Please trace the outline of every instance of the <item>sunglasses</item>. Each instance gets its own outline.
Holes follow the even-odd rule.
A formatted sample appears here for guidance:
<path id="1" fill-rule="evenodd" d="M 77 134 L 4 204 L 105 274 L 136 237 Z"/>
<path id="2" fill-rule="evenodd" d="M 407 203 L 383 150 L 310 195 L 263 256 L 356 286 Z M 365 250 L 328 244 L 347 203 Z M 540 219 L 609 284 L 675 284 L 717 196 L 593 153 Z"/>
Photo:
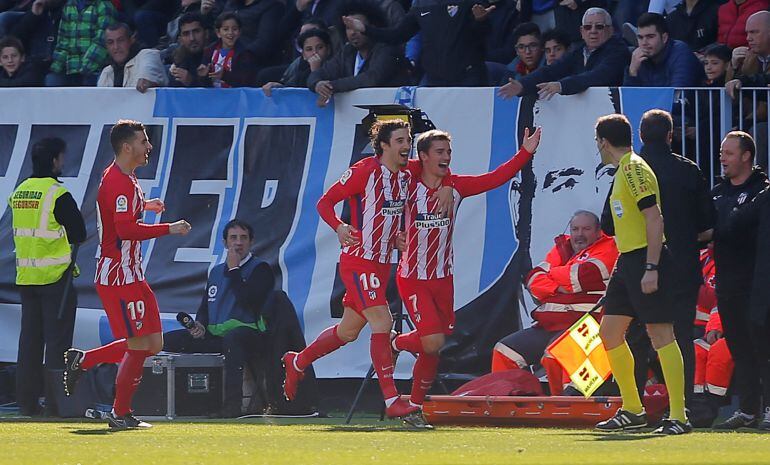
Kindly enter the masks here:
<path id="1" fill-rule="evenodd" d="M 600 32 L 604 30 L 604 29 L 608 27 L 608 25 L 602 24 L 585 24 L 581 26 L 583 30 L 588 31 L 590 31 L 594 29 Z"/>

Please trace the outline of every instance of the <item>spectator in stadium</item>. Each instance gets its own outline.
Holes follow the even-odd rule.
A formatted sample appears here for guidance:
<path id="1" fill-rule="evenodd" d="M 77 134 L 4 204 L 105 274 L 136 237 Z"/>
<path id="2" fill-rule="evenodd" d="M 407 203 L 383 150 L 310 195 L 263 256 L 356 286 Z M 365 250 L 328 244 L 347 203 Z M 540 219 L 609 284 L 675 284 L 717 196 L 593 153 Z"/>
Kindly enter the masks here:
<path id="1" fill-rule="evenodd" d="M 617 86 L 622 84 L 624 71 L 630 60 L 630 53 L 622 40 L 613 36 L 612 18 L 606 10 L 599 8 L 591 8 L 586 11 L 581 28 L 584 45 L 568 53 L 560 60 L 551 65 L 542 68 L 524 77 L 520 81 L 511 80 L 498 91 L 504 99 L 519 95 L 531 95 L 537 93 L 540 99 L 550 99 L 554 94 L 570 95 L 577 94 L 593 86 Z"/>
<path id="2" fill-rule="evenodd" d="M 181 18 L 189 13 L 198 15 L 202 17 L 201 11 L 204 3 L 200 0 L 182 0 L 180 6 L 166 26 L 165 36 L 161 37 L 161 41 L 158 47 L 165 62 L 167 57 L 172 55 L 178 44 L 177 40 L 180 34 L 179 28 Z M 220 13 L 225 3 L 214 0 L 206 0 L 214 5 L 211 11 L 212 17 L 217 17 Z M 201 20 L 201 25 L 208 29 L 210 25 Z"/>
<path id="3" fill-rule="evenodd" d="M 20 39 L 25 46 L 26 55 L 28 60 L 45 63 L 47 67 L 51 63 L 56 44 L 57 33 L 64 4 L 64 0 L 34 0 L 29 10 L 13 24 L 9 33 Z"/>
<path id="4" fill-rule="evenodd" d="M 383 42 L 395 45 L 403 44 L 419 31 L 421 35 L 421 44 L 420 65 L 425 73 L 419 85 L 426 86 L 480 86 L 487 85 L 488 81 L 484 59 L 484 38 L 490 28 L 486 18 L 496 6 L 484 7 L 480 3 L 460 2 L 456 5 L 431 2 L 427 0 L 415 0 L 405 18 L 396 26 L 392 28 L 368 26 L 355 18 L 343 16 L 346 28 L 361 33 L 374 42 Z"/>
<path id="5" fill-rule="evenodd" d="M 728 73 L 732 73 L 731 65 L 731 59 L 732 53 L 729 47 L 721 44 L 713 44 L 703 49 L 703 62 L 705 79 L 702 81 L 701 86 L 706 87 L 723 87 L 725 86 Z"/>
<path id="6" fill-rule="evenodd" d="M 766 0 L 729 0 L 718 8 L 718 27 L 717 42 L 728 46 L 733 49 L 747 45 L 747 38 L 745 32 L 748 18 L 755 13 L 767 9 L 770 5 L 770 1 Z"/>
<path id="7" fill-rule="evenodd" d="M 154 49 L 141 49 L 128 25 L 124 23 L 114 23 L 105 30 L 105 43 L 112 62 L 103 69 L 96 86 L 103 87 L 133 87 L 142 93 L 146 92 L 149 88 L 166 86 L 168 82 L 166 71 L 161 61 L 159 51 Z"/>
<path id="8" fill-rule="evenodd" d="M 179 34 L 177 39 L 178 45 L 173 52 L 173 61 L 168 71 L 169 86 L 174 87 L 200 87 L 205 86 L 202 78 L 198 76 L 198 68 L 204 64 L 204 48 L 208 42 L 209 32 L 205 27 L 203 17 L 197 13 L 186 13 L 180 17 L 178 22 Z"/>
<path id="9" fill-rule="evenodd" d="M 115 20 L 115 8 L 110 0 L 67 0 L 62 12 L 57 41 L 49 74 L 45 77 L 45 85 L 51 87 L 74 86 L 96 86 L 100 70 L 107 64 L 108 54 L 104 45 L 104 33 L 107 27 Z"/>
<path id="10" fill-rule="evenodd" d="M 337 35 L 336 30 L 331 30 L 322 19 L 312 17 L 303 21 L 295 39 L 290 32 L 285 34 L 285 38 L 293 37 L 290 41 L 293 49 L 289 54 L 296 52 L 296 55 L 291 62 L 263 68 L 257 74 L 256 86 L 261 87 L 270 82 L 280 83 L 284 79 L 286 71 L 291 67 L 295 69 L 302 63 L 302 49 L 298 42 L 299 35 L 311 29 L 317 29 L 325 31 L 330 37 L 331 42 L 330 44 L 329 55 L 331 55 L 333 50 L 339 50 L 343 44 L 342 40 L 336 39 Z M 285 31 L 293 30 L 295 25 L 285 25 Z M 307 87 L 306 79 L 300 87 Z M 281 29 L 284 30 L 284 25 Z"/>
<path id="11" fill-rule="evenodd" d="M 177 7 L 180 3 L 179 0 L 142 0 L 135 10 L 130 21 L 136 27 L 136 39 L 143 47 L 155 47 L 158 43 L 160 38 L 166 31 L 168 23 L 172 19 Z"/>
<path id="12" fill-rule="evenodd" d="M 495 346 L 492 356 L 492 372 L 528 367 L 542 362 L 547 371 L 551 395 L 560 395 L 563 388 L 561 365 L 543 355 L 548 345 L 587 312 L 591 311 L 602 296 L 619 252 L 613 239 L 602 232 L 599 219 L 595 214 L 587 211 L 577 211 L 570 220 L 570 234 L 557 236 L 554 240 L 555 244 L 543 261 L 530 272 L 527 278 L 527 288 L 539 305 L 531 314 L 535 322 L 532 327 L 520 330 L 500 340 Z"/>
<path id="13" fill-rule="evenodd" d="M 760 11 L 750 16 L 746 23 L 746 34 L 748 46 L 739 47 L 734 49 L 732 55 L 732 65 L 735 70 L 735 78 L 727 82 L 725 86 L 726 90 L 731 97 L 735 98 L 735 91 L 744 86 L 757 87 L 766 87 L 770 82 L 770 11 Z"/>
<path id="14" fill-rule="evenodd" d="M 606 0 L 559 0 L 553 11 L 554 15 L 555 26 L 551 28 L 544 27 L 544 25 L 540 24 L 541 30 L 545 30 L 554 29 L 564 31 L 569 37 L 571 42 L 576 42 L 581 40 L 580 28 L 583 16 L 588 9 L 593 8 L 600 8 L 607 9 L 610 3 Z"/>
<path id="15" fill-rule="evenodd" d="M 514 33 L 515 48 L 517 57 L 507 66 L 507 72 L 505 77 L 503 83 L 508 82 L 508 78 L 519 79 L 535 71 L 545 63 L 540 28 L 534 23 L 523 23 L 518 26 Z"/>
<path id="16" fill-rule="evenodd" d="M 269 264 L 251 253 L 254 236 L 253 227 L 238 219 L 233 219 L 224 226 L 223 239 L 227 253 L 224 262 L 217 265 L 210 271 L 206 289 L 195 317 L 195 325 L 191 330 L 184 329 L 165 333 L 163 351 L 186 353 L 206 352 L 221 353 L 225 355 L 225 406 L 220 416 L 227 417 L 240 416 L 244 365 L 249 367 L 254 359 L 265 353 L 267 323 L 262 313 L 265 302 L 275 285 L 275 279 Z"/>
<path id="17" fill-rule="evenodd" d="M 42 85 L 43 81 L 43 75 L 37 63 L 26 61 L 23 44 L 16 38 L 11 36 L 7 36 L 0 39 L 0 68 L 0 87 L 37 87 Z"/>
<path id="18" fill-rule="evenodd" d="M 652 169 L 658 181 L 660 200 L 664 222 L 666 245 L 672 258 L 674 273 L 668 278 L 673 284 L 669 293 L 669 305 L 673 312 L 674 332 L 682 356 L 685 375 L 685 403 L 691 402 L 695 362 L 693 329 L 699 292 L 703 279 L 699 253 L 699 237 L 714 227 L 715 214 L 708 185 L 697 165 L 691 161 L 672 152 L 671 143 L 674 129 L 671 114 L 663 110 L 650 110 L 645 112 L 640 122 L 639 132 L 643 145 L 640 155 Z M 637 385 L 642 391 L 647 377 L 646 355 L 652 352 L 652 345 L 642 324 L 638 321 L 629 328 L 627 339 L 636 360 L 636 375 Z M 609 204 L 605 204 L 605 209 L 609 211 Z"/>
<path id="19" fill-rule="evenodd" d="M 528 21 L 527 15 L 517 10 L 517 0 L 501 0 L 494 3 L 496 8 L 488 15 L 489 31 L 485 38 L 485 50 L 486 50 L 485 61 L 490 62 L 504 64 L 510 63 L 516 57 L 515 43 L 516 43 L 514 35 L 517 24 Z"/>
<path id="20" fill-rule="evenodd" d="M 4 37 L 10 33 L 13 25 L 25 15 L 25 13 L 31 9 L 32 2 L 29 0 L 6 0 L 0 4 L 0 25 L 0 38 Z"/>
<path id="21" fill-rule="evenodd" d="M 544 45 L 544 50 L 546 65 L 551 65 L 564 56 L 570 48 L 571 42 L 568 35 L 561 31 L 555 30 L 551 30 L 542 35 L 541 39 Z"/>
<path id="22" fill-rule="evenodd" d="M 219 40 L 211 47 L 203 52 L 206 63 L 200 66 L 197 71 L 198 76 L 207 87 L 244 87 L 254 85 L 257 69 L 257 64 L 255 56 L 244 44 L 240 39 L 241 19 L 236 13 L 224 12 L 215 21 L 215 31 Z"/>
<path id="23" fill-rule="evenodd" d="M 704 75 L 703 67 L 686 43 L 670 38 L 665 18 L 661 15 L 656 13 L 643 13 L 637 23 L 637 36 L 639 46 L 632 52 L 630 64 L 627 69 L 623 85 L 635 87 L 694 87 L 700 83 Z"/>
<path id="24" fill-rule="evenodd" d="M 259 68 L 280 64 L 282 50 L 280 45 L 281 39 L 280 23 L 285 11 L 285 5 L 279 0 L 227 0 L 223 12 L 236 14 L 241 23 L 241 39 L 244 48 L 250 52 Z M 211 16 L 213 10 L 206 10 L 205 14 Z M 214 2 L 207 2 L 207 5 Z"/>
<path id="25" fill-rule="evenodd" d="M 306 87 L 310 73 L 319 70 L 332 53 L 331 44 L 331 40 L 328 31 L 312 28 L 301 33 L 297 40 L 302 48 L 302 56 L 295 59 L 292 63 L 286 70 L 280 82 L 270 82 L 262 86 L 262 88 L 266 96 L 271 97 L 272 89 L 283 87 Z"/>
<path id="26" fill-rule="evenodd" d="M 716 42 L 717 34 L 717 14 L 720 4 L 718 0 L 686 0 L 681 3 L 670 13 L 666 17 L 670 39 L 674 39 L 686 42 L 692 51 L 701 51 L 707 46 Z"/>
<path id="27" fill-rule="evenodd" d="M 364 87 L 382 87 L 403 85 L 405 81 L 405 59 L 398 48 L 386 44 L 373 42 L 369 36 L 361 32 L 362 28 L 379 27 L 384 24 L 384 16 L 381 9 L 374 3 L 363 0 L 350 0 L 346 4 L 343 14 L 346 19 L 346 35 L 349 42 L 317 70 L 310 73 L 308 80 L 308 88 L 318 94 L 318 104 L 324 107 L 335 93 L 345 92 Z"/>

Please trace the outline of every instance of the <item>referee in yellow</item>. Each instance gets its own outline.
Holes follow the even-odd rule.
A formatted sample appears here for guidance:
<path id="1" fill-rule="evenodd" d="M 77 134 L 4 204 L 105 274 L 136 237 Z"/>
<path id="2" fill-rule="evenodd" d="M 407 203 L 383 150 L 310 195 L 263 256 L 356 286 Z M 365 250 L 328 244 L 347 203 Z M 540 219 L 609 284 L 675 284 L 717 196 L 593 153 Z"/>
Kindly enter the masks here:
<path id="1" fill-rule="evenodd" d="M 670 288 L 671 259 L 664 245 L 664 225 L 660 205 L 659 187 L 654 172 L 646 162 L 632 150 L 632 128 L 627 118 L 619 113 L 600 117 L 595 126 L 595 138 L 603 163 L 617 167 L 609 201 L 615 232 L 615 238 L 620 254 L 606 293 L 600 334 L 607 352 L 611 368 L 621 393 L 623 404 L 613 417 L 596 425 L 597 430 L 616 431 L 636 429 L 647 426 L 647 418 L 635 382 L 633 356 L 625 339 L 626 330 L 634 317 L 645 324 L 649 337 L 659 357 L 669 395 L 670 414 L 654 432 L 664 434 L 684 434 L 693 430 L 686 416 L 685 408 L 683 360 L 673 332 L 673 322 L 676 312 L 671 303 Z"/>

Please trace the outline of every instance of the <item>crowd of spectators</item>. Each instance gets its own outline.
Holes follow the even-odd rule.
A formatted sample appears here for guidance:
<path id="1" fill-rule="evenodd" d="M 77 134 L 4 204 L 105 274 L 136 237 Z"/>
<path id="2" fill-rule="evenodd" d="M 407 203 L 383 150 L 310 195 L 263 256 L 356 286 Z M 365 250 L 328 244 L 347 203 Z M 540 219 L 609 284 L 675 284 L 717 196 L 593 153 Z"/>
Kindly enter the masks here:
<path id="1" fill-rule="evenodd" d="M 471 0 L 440 2 L 424 0 L 0 0 L 0 86 L 99 86 L 132 87 L 143 93 L 150 87 L 262 87 L 268 96 L 276 87 L 306 87 L 318 94 L 318 105 L 324 105 L 334 94 L 359 88 L 407 85 L 436 86 L 501 86 L 502 97 L 537 94 L 542 98 L 579 93 L 591 86 L 725 86 L 731 95 L 742 86 L 765 86 L 770 53 L 770 13 L 755 15 L 770 9 L 770 0 Z"/>

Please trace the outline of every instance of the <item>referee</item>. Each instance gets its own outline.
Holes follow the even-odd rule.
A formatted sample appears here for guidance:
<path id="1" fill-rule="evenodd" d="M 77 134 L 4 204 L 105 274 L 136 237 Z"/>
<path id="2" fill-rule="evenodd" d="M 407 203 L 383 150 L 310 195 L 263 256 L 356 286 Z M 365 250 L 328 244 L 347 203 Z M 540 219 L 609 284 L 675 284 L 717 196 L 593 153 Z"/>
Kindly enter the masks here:
<path id="1" fill-rule="evenodd" d="M 674 310 L 671 303 L 668 281 L 671 273 L 671 260 L 664 246 L 664 224 L 659 203 L 659 187 L 654 173 L 647 163 L 632 151 L 632 132 L 630 123 L 625 116 L 617 114 L 600 117 L 595 126 L 595 138 L 603 163 L 611 164 L 617 168 L 610 197 L 610 208 L 614 225 L 616 241 L 620 254 L 605 295 L 604 316 L 601 321 L 600 336 L 606 348 L 611 368 L 621 392 L 623 404 L 613 417 L 596 425 L 597 429 L 604 431 L 617 431 L 642 428 L 648 424 L 634 378 L 634 359 L 624 335 L 634 318 L 646 325 L 648 335 L 659 357 L 669 394 L 670 415 L 655 432 L 665 434 L 684 434 L 693 430 L 685 414 L 683 361 L 673 330 Z"/>

